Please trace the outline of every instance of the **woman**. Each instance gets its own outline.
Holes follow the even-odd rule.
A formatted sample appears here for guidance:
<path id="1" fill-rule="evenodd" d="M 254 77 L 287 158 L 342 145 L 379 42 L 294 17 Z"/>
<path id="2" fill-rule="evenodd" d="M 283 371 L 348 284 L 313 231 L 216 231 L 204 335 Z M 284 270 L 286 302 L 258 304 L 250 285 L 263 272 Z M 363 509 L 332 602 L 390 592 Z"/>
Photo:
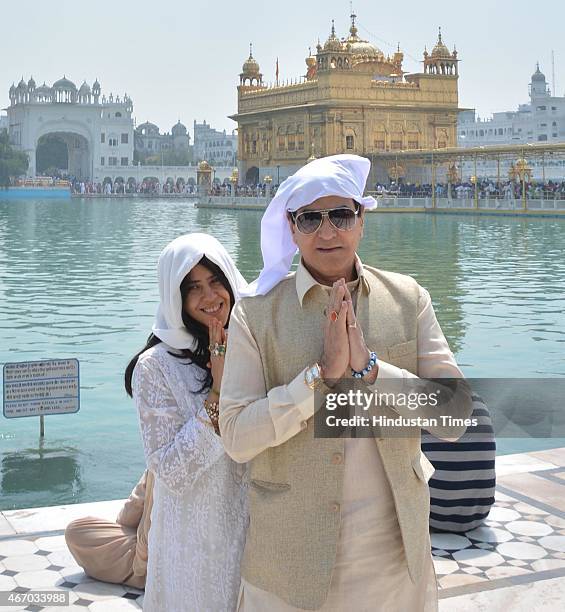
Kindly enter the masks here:
<path id="1" fill-rule="evenodd" d="M 161 253 L 158 266 L 160 301 L 152 333 L 145 348 L 133 358 L 126 371 L 126 389 L 134 398 L 138 411 L 147 466 L 155 475 L 144 611 L 214 612 L 235 610 L 240 580 L 239 569 L 248 517 L 247 511 L 245 471 L 226 455 L 218 431 L 217 412 L 223 369 L 227 327 L 232 307 L 246 284 L 229 255 L 217 240 L 205 234 L 189 234 L 175 239 Z"/>

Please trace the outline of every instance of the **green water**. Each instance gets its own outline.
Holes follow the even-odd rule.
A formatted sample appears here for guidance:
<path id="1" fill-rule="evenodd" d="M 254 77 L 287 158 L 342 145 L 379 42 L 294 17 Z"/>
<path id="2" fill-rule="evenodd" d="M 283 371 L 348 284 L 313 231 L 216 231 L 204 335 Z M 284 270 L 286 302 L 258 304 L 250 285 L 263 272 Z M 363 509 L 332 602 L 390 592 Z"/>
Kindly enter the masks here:
<path id="1" fill-rule="evenodd" d="M 259 232 L 261 212 L 195 210 L 190 203 L 162 201 L 30 201 L 0 202 L 0 365 L 14 361 L 76 357 L 81 363 L 81 408 L 78 414 L 46 417 L 46 440 L 40 445 L 38 418 L 6 419 L 0 415 L 0 509 L 26 507 L 125 497 L 144 468 L 135 408 L 123 389 L 123 371 L 130 357 L 145 343 L 157 303 L 156 260 L 164 245 L 179 234 L 194 231 L 210 232 L 222 241 L 247 279 L 253 279 L 260 270 Z M 367 264 L 412 275 L 430 291 L 439 320 L 460 365 L 468 377 L 564 377 L 565 306 L 565 220 L 528 218 L 403 214 L 368 215 L 360 255 Z M 501 453 L 564 445 L 553 440 L 500 440 L 498 444 Z"/>

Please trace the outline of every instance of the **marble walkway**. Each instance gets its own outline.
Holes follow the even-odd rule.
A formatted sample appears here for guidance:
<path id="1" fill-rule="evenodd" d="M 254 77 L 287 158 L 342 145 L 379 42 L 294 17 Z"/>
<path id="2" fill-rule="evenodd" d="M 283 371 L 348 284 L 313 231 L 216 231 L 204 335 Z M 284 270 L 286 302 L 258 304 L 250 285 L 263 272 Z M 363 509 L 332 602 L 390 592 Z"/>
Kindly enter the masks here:
<path id="1" fill-rule="evenodd" d="M 483 527 L 461 535 L 449 534 L 432 534 L 432 545 L 440 592 L 440 612 L 495 611 L 519 612 L 554 611 L 565 609 L 565 448 L 497 457 L 496 503 Z M 5 610 L 107 612 L 142 609 L 143 592 L 132 588 L 98 582 L 87 577 L 76 564 L 66 547 L 63 534 L 65 525 L 75 518 L 91 515 L 114 520 L 122 504 L 121 500 L 64 506 L 6 511 L 0 513 L 0 590 L 24 593 L 37 590 L 68 591 L 70 595 L 70 607 L 52 607 L 37 605 L 0 607 Z"/>

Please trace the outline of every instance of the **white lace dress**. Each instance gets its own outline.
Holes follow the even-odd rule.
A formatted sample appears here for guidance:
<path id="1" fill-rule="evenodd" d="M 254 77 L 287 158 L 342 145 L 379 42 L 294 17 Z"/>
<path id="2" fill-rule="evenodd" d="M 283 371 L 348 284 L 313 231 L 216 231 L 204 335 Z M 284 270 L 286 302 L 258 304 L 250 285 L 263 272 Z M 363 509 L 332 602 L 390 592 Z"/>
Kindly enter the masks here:
<path id="1" fill-rule="evenodd" d="M 225 453 L 220 439 L 214 432 L 203 407 L 204 395 L 198 392 L 202 384 L 197 380 L 203 373 L 201 369 L 169 354 L 175 351 L 163 343 L 141 354 L 134 371 L 133 394 L 138 411 L 147 466 L 156 475 L 150 530 L 146 589 L 143 608 L 147 612 L 230 612 L 236 609 L 240 580 L 240 565 L 248 519 L 246 466 L 237 464 Z"/>

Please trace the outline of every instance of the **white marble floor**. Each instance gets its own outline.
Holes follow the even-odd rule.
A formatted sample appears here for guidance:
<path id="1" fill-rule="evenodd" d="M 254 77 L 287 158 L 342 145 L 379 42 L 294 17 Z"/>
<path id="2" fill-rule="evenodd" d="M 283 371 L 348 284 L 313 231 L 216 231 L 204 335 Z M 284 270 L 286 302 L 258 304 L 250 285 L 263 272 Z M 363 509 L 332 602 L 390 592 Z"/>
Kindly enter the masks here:
<path id="1" fill-rule="evenodd" d="M 563 609 L 565 598 L 565 509 L 559 501 L 565 500 L 565 449 L 501 457 L 497 459 L 497 482 L 496 503 L 484 525 L 464 534 L 433 533 L 431 538 L 440 595 L 440 612 L 491 611 L 536 611 L 551 612 Z M 0 513 L 0 592 L 29 593 L 40 589 L 69 593 L 70 606 L 65 608 L 34 605 L 11 606 L 6 610 L 26 610 L 30 612 L 67 610 L 76 611 L 113 612 L 142 609 L 143 592 L 129 587 L 98 582 L 86 576 L 67 550 L 63 534 L 65 526 L 73 519 L 89 515 L 114 520 L 123 502 L 116 500 L 96 503 L 7 511 Z M 525 491 L 520 485 L 526 477 L 533 479 Z"/>

